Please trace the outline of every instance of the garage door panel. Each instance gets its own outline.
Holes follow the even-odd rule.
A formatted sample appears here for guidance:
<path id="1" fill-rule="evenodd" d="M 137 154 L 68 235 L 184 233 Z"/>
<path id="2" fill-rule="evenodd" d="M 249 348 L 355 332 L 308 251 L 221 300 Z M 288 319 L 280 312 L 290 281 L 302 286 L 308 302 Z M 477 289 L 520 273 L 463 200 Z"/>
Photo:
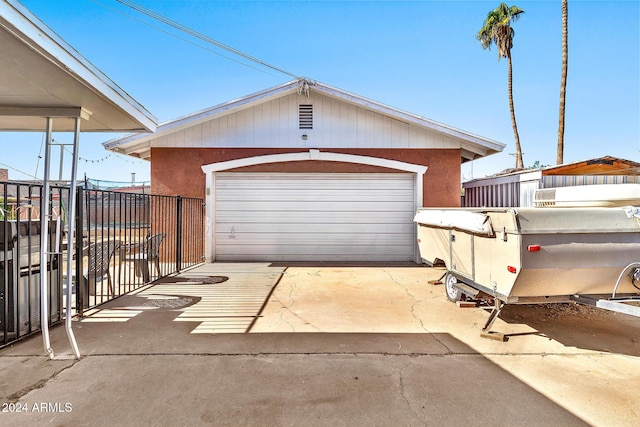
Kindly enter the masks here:
<path id="1" fill-rule="evenodd" d="M 387 262 L 407 262 L 406 257 L 402 256 L 383 254 L 354 254 L 347 259 L 342 255 L 336 255 L 335 253 L 327 254 L 303 254 L 299 253 L 282 255 L 278 254 L 272 255 L 261 254 L 248 254 L 216 255 L 216 260 L 224 262 L 292 262 L 347 262 L 378 262 L 382 261 Z"/>
<path id="2" fill-rule="evenodd" d="M 348 174 L 234 173 L 216 173 L 215 184 L 215 259 L 220 260 L 293 261 L 356 261 L 361 260 L 406 261 L 415 259 L 415 228 L 412 221 L 415 210 L 414 175 L 406 173 L 388 174 Z"/>
<path id="3" fill-rule="evenodd" d="M 366 189 L 359 191 L 347 191 L 345 190 L 338 192 L 334 189 L 308 189 L 302 192 L 298 189 L 282 190 L 284 189 L 256 191 L 254 188 L 251 196 L 254 201 L 283 202 L 295 201 L 296 202 L 319 202 L 342 201 L 348 202 L 356 199 L 360 201 L 380 201 L 380 190 L 376 189 Z M 399 190 L 395 191 L 390 191 L 386 196 L 386 200 L 390 201 L 409 202 L 413 203 L 414 198 L 414 193 L 410 190 Z M 229 190 L 222 193 L 218 199 L 219 202 L 233 202 L 243 198 L 247 191 Z"/>
<path id="4" fill-rule="evenodd" d="M 216 227 L 231 226 L 235 224 L 254 223 L 258 224 L 267 223 L 317 223 L 324 224 L 341 223 L 356 224 L 360 223 L 383 224 L 410 223 L 413 229 L 413 214 L 401 211 L 397 212 L 343 212 L 340 216 L 336 215 L 329 216 L 323 211 L 306 211 L 303 216 L 301 212 L 265 212 L 251 211 L 240 214 L 236 211 L 225 211 L 216 213 Z"/>
<path id="5" fill-rule="evenodd" d="M 381 209 L 380 201 L 329 201 L 307 202 L 285 201 L 262 201 L 251 200 L 242 203 L 242 209 L 238 206 L 238 201 L 227 202 L 223 201 L 219 203 L 219 211 L 233 211 L 242 214 L 245 210 L 250 210 L 266 212 L 272 211 L 299 212 L 316 211 L 329 212 L 338 212 L 348 210 L 360 212 L 363 216 L 372 211 Z M 406 212 L 414 206 L 414 202 L 395 202 L 386 204 L 384 211 L 389 212 Z"/>
<path id="6" fill-rule="evenodd" d="M 220 190 L 248 190 L 252 191 L 259 190 L 271 190 L 275 187 L 285 190 L 289 189 L 314 190 L 312 189 L 325 190 L 353 190 L 360 191 L 372 188 L 383 190 L 393 190 L 398 188 L 397 181 L 406 181 L 406 177 L 399 177 L 398 174 L 370 174 L 357 176 L 356 174 L 336 174 L 337 178 L 329 178 L 317 176 L 323 174 L 310 174 L 318 177 L 317 178 L 300 176 L 293 179 L 282 180 L 282 178 L 293 174 L 274 174 L 270 177 L 265 176 L 258 181 L 251 177 L 246 176 L 238 177 L 223 176 L 220 174 L 216 179 L 216 188 Z M 345 175 L 353 175 L 347 180 L 343 179 Z M 369 175 L 376 175 L 374 178 Z"/>
<path id="7" fill-rule="evenodd" d="M 387 224 L 379 223 L 334 223 L 330 224 L 324 223 L 292 223 L 284 222 L 260 223 L 249 222 L 247 223 L 219 224 L 216 228 L 216 237 L 228 238 L 231 234 L 239 236 L 243 234 L 263 233 L 264 232 L 281 234 L 286 233 L 335 233 L 339 232 L 346 233 L 369 233 L 374 232 L 378 234 L 402 234 L 406 236 L 413 236 L 414 225 L 409 223 L 404 224 L 392 223 Z"/>
<path id="8" fill-rule="evenodd" d="M 216 237 L 220 237 L 219 245 L 230 244 L 236 246 L 243 245 L 247 246 L 273 244 L 273 246 L 292 245 L 309 245 L 322 246 L 345 245 L 355 246 L 376 245 L 379 243 L 396 246 L 406 244 L 407 235 L 403 234 L 379 234 L 363 233 L 359 235 L 336 233 L 300 233 L 296 234 L 288 233 L 250 233 L 244 234 L 240 233 L 236 233 L 231 236 L 221 234 Z"/>
<path id="9" fill-rule="evenodd" d="M 313 178 L 302 176 L 291 178 L 284 175 L 275 174 L 270 177 L 261 178 L 259 182 L 253 182 L 253 178 L 247 176 L 230 178 L 221 176 L 217 179 L 216 188 L 224 190 L 235 190 L 239 191 L 246 190 L 252 191 L 257 190 L 271 190 L 275 188 L 285 190 L 298 189 L 335 190 L 333 189 L 360 191 L 372 188 L 376 188 L 392 190 L 398 189 L 396 182 L 406 180 L 398 174 L 380 174 L 376 177 L 363 178 L 363 176 L 356 177 L 355 174 L 334 174 L 334 178 L 328 178 L 317 175 Z"/>
<path id="10" fill-rule="evenodd" d="M 261 245 L 253 246 L 250 251 L 243 251 L 248 248 L 231 246 L 226 244 L 216 256 L 220 260 L 286 261 L 299 260 L 320 261 L 333 260 L 346 261 L 345 257 L 341 254 L 342 246 L 338 245 L 317 246 L 315 245 L 301 246 L 297 247 L 295 251 L 283 251 L 277 252 L 277 247 L 270 245 Z M 356 251 L 347 261 L 360 260 L 380 260 L 383 256 L 385 261 L 393 260 L 396 261 L 408 261 L 402 253 L 404 246 L 399 246 L 395 247 L 391 246 L 386 248 L 378 247 L 362 247 L 360 251 Z"/>

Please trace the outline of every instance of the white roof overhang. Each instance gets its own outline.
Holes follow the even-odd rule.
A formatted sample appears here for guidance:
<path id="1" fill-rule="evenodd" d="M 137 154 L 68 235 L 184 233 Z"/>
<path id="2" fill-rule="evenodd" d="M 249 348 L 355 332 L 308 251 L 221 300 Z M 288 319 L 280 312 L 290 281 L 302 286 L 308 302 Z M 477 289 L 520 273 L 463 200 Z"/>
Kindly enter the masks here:
<path id="1" fill-rule="evenodd" d="M 155 117 L 31 13 L 15 0 L 0 1 L 0 44 L 2 51 L 0 58 L 0 131 L 44 131 L 46 122 L 45 117 L 53 117 L 53 131 L 74 131 L 74 118 L 82 117 L 82 131 L 109 132 L 153 132 L 158 122 Z"/>
<path id="2" fill-rule="evenodd" d="M 75 224 L 75 190 L 76 185 L 79 136 L 80 131 L 110 132 L 155 131 L 157 121 L 153 116 L 19 3 L 14 0 L 2 0 L 0 4 L 0 45 L 2 49 L 0 56 L 0 131 L 46 131 L 45 169 L 43 173 L 43 200 L 49 200 L 50 151 L 53 131 L 66 131 L 74 133 L 73 156 L 71 171 L 71 190 L 67 206 L 68 214 L 68 234 L 73 237 Z M 49 335 L 48 293 L 49 289 L 47 275 L 39 275 L 41 301 L 40 314 L 42 335 L 45 352 L 52 360 L 54 356 Z M 71 326 L 72 288 L 69 283 L 73 267 L 67 264 L 66 318 L 65 327 L 76 358 L 81 357 Z M 49 220 L 49 205 L 45 203 L 42 207 L 41 218 L 43 229 L 47 229 Z M 48 247 L 49 233 L 42 233 L 40 247 Z M 47 253 L 43 251 L 40 255 L 40 265 L 46 264 Z M 71 259 L 75 245 L 69 244 L 66 255 Z"/>
<path id="3" fill-rule="evenodd" d="M 155 133 L 129 135 L 103 143 L 106 149 L 143 158 L 148 158 L 153 141 L 158 138 L 221 116 L 245 109 L 268 101 L 272 99 L 308 89 L 379 113 L 400 121 L 429 129 L 454 138 L 461 141 L 460 145 L 462 162 L 471 160 L 500 152 L 505 148 L 504 144 L 449 126 L 409 113 L 382 104 L 318 82 L 309 82 L 305 80 L 296 80 L 238 99 L 227 102 L 159 125 Z"/>

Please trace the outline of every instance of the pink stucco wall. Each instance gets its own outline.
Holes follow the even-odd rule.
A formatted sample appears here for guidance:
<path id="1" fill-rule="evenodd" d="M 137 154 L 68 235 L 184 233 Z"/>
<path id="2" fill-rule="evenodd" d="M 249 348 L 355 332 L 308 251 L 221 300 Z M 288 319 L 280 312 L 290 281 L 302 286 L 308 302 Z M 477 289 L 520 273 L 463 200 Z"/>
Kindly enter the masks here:
<path id="1" fill-rule="evenodd" d="M 203 165 L 255 156 L 309 151 L 308 149 L 236 148 L 215 149 L 211 148 L 152 148 L 151 172 L 152 194 L 179 195 L 186 197 L 205 197 L 205 176 L 201 169 Z M 375 157 L 427 166 L 427 171 L 424 176 L 423 205 L 429 207 L 460 207 L 460 149 L 327 149 L 321 151 Z M 392 173 L 396 171 L 373 166 L 334 162 L 309 161 L 258 165 L 240 169 L 249 172 L 347 172 L 351 173 L 382 172 Z"/>

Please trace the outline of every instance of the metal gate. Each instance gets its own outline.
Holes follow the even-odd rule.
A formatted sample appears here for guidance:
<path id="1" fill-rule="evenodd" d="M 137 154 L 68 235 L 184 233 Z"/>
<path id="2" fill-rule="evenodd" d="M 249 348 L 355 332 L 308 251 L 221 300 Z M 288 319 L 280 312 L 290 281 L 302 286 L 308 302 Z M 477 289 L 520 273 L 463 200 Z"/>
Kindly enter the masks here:
<path id="1" fill-rule="evenodd" d="M 69 239 L 67 232 L 67 210 L 70 188 L 51 186 L 48 261 L 45 269 L 40 266 L 41 203 L 43 192 L 42 184 L 0 182 L 0 348 L 40 330 L 40 274 L 47 274 L 49 323 L 54 324 L 63 321 L 67 263 L 71 262 L 74 267 L 72 308 L 80 315 L 90 309 L 163 277 L 204 262 L 204 201 L 200 199 L 81 188 L 77 188 L 76 237 Z M 74 258 L 68 261 L 66 248 L 71 244 L 74 249 Z"/>

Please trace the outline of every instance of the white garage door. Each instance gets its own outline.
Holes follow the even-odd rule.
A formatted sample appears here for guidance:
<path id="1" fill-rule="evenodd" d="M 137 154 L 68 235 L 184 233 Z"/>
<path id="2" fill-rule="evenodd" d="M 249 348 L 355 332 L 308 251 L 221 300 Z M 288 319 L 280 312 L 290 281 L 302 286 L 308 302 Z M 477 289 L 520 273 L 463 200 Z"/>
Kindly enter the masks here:
<path id="1" fill-rule="evenodd" d="M 216 173 L 215 182 L 215 260 L 223 261 L 413 261 L 415 244 L 413 217 L 415 208 L 414 174 L 408 173 L 378 174 Z"/>

